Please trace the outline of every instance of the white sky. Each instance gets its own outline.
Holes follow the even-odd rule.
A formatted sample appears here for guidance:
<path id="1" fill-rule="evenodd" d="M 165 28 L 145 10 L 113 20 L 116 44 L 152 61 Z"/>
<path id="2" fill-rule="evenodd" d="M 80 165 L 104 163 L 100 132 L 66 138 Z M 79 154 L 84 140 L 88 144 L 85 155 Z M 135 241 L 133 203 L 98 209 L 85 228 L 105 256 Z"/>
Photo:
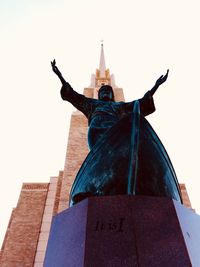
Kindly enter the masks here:
<path id="1" fill-rule="evenodd" d="M 104 49 L 106 60 L 106 65 L 115 76 L 117 85 L 122 86 L 127 102 L 140 97 L 152 87 L 157 78 L 170 69 L 168 81 L 160 87 L 155 96 L 156 112 L 147 118 L 159 136 L 168 152 L 180 182 L 186 183 L 193 208 L 200 212 L 200 184 L 199 169 L 200 133 L 199 124 L 200 106 L 199 102 L 200 92 L 200 14 L 200 0 L 192 0 L 76 0 L 71 1 L 63 0 L 0 0 L 0 113 L 1 130 L 0 147 L 0 172 L 1 176 L 0 197 L 0 237 L 3 238 L 12 209 L 16 205 L 23 182 L 49 182 L 49 178 L 58 174 L 59 170 L 63 169 L 66 149 L 69 123 L 72 108 L 70 104 L 61 100 L 59 92 L 61 85 L 51 70 L 50 61 L 55 58 L 59 67 L 65 77 L 77 91 L 82 92 L 90 83 L 90 76 L 99 65 L 100 47 L 100 40 L 104 39 Z"/>

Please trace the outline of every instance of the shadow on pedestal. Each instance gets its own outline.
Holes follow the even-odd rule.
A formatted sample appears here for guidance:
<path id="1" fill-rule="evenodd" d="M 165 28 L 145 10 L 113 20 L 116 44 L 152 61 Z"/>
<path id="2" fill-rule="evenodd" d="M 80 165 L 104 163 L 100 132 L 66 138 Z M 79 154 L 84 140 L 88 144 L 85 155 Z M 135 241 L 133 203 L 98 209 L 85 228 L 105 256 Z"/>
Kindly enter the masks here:
<path id="1" fill-rule="evenodd" d="M 187 267 L 191 266 L 196 267 L 200 266 L 199 250 L 200 246 L 200 217 L 191 210 L 186 208 L 178 202 L 166 198 L 139 196 L 109 196 L 105 197 L 92 197 L 60 213 L 53 218 L 51 230 L 46 253 L 44 267 L 139 267 L 173 267 L 182 266 Z"/>

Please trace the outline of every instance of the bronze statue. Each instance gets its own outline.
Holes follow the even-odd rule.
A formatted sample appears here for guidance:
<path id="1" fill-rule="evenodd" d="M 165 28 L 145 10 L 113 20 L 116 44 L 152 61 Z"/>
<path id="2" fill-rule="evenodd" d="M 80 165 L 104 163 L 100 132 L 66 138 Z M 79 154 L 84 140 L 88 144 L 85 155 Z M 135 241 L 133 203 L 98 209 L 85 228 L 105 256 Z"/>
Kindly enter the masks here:
<path id="1" fill-rule="evenodd" d="M 70 206 L 75 204 L 88 197 L 93 196 L 119 195 L 122 194 L 139 195 L 162 196 L 172 198 L 182 202 L 180 190 L 176 175 L 167 153 L 155 132 L 144 117 L 155 111 L 153 96 L 159 86 L 167 80 L 169 70 L 157 80 L 153 88 L 146 93 L 141 99 L 126 103 L 114 101 L 114 95 L 112 87 L 108 85 L 103 85 L 99 90 L 97 99 L 88 98 L 74 91 L 70 84 L 66 82 L 56 65 L 55 59 L 51 64 L 53 70 L 59 78 L 62 84 L 61 93 L 61 98 L 71 103 L 87 117 L 89 126 L 88 135 L 88 143 L 90 148 L 90 152 L 81 167 L 72 186 L 70 197 Z"/>

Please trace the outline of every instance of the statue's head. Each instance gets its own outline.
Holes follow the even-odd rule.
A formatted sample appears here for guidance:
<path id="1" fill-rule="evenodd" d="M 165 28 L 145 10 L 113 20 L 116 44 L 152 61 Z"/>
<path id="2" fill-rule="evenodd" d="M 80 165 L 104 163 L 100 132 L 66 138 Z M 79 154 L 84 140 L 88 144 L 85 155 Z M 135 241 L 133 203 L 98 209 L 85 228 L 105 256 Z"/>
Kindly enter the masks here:
<path id="1" fill-rule="evenodd" d="M 114 93 L 112 87 L 109 85 L 104 85 L 100 87 L 98 94 L 98 98 L 99 100 L 108 101 L 114 101 Z"/>

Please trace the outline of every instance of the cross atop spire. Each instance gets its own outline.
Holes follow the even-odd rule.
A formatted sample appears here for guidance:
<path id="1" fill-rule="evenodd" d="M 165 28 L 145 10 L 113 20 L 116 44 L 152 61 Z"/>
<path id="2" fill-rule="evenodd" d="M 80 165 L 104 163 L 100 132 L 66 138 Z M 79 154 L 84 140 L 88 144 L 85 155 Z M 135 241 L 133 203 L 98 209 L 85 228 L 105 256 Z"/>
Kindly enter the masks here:
<path id="1" fill-rule="evenodd" d="M 105 77 L 106 66 L 105 63 L 105 59 L 103 45 L 103 39 L 101 42 L 101 50 L 100 61 L 99 65 L 100 77 Z"/>

